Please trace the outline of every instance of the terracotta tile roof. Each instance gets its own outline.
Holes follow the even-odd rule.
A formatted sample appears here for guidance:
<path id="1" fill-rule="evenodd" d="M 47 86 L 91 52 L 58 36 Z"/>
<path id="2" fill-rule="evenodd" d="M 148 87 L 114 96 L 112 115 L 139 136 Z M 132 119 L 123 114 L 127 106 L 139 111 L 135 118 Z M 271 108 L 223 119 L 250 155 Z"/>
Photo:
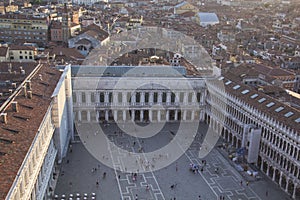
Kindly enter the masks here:
<path id="1" fill-rule="evenodd" d="M 10 103 L 2 112 L 7 113 L 7 124 L 0 123 L 0 150 L 3 154 L 0 154 L 0 199 L 4 199 L 8 192 L 27 153 L 28 150 L 31 145 L 45 114 L 50 106 L 51 96 L 62 73 L 46 65 L 42 65 L 35 75 L 31 78 L 32 96 L 32 100 L 23 96 L 23 91 L 20 91 L 14 99 L 18 104 L 19 112 L 14 112 Z M 40 73 L 43 76 L 41 81 L 39 77 Z"/>
<path id="2" fill-rule="evenodd" d="M 11 63 L 7 62 L 0 62 L 0 93 L 2 93 L 0 96 L 0 107 L 5 100 L 10 96 L 11 91 L 10 93 L 11 88 L 13 90 L 21 84 L 25 79 L 27 75 L 31 73 L 36 66 L 37 64 L 33 62 L 28 62 L 24 63 L 16 62 Z M 25 75 L 22 74 L 20 66 L 24 71 Z M 13 85 L 16 84 L 16 86 Z"/>

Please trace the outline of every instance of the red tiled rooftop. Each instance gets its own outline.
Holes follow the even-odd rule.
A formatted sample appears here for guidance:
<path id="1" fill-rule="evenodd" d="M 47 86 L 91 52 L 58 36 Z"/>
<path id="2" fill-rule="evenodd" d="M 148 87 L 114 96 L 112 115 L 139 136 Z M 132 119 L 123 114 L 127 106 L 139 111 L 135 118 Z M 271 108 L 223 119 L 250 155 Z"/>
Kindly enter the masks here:
<path id="1" fill-rule="evenodd" d="M 14 112 L 10 104 L 5 109 L 3 112 L 7 113 L 7 124 L 0 123 L 0 138 L 9 141 L 7 142 L 0 142 L 0 151 L 6 155 L 0 155 L 0 199 L 5 199 L 6 196 L 11 187 L 19 169 L 36 134 L 42 120 L 50 105 L 51 100 L 51 96 L 62 73 L 45 65 L 43 65 L 31 79 L 32 94 L 32 99 L 25 98 L 21 90 L 14 99 L 14 101 L 18 102 L 19 112 Z M 40 74 L 42 75 L 42 80 L 38 79 Z"/>

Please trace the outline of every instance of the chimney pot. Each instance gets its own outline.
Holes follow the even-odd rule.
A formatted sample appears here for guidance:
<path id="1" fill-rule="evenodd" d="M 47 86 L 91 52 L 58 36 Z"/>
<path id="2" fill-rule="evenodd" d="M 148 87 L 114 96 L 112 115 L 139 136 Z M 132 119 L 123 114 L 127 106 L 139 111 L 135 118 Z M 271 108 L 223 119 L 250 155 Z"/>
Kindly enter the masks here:
<path id="1" fill-rule="evenodd" d="M 13 101 L 12 104 L 12 108 L 14 112 L 19 112 L 19 110 L 18 103 L 15 101 Z"/>
<path id="2" fill-rule="evenodd" d="M 26 86 L 22 86 L 23 92 L 24 97 L 27 97 L 27 93 Z"/>
<path id="3" fill-rule="evenodd" d="M 1 113 L 0 115 L 1 121 L 2 123 L 7 124 L 7 113 Z"/>
<path id="4" fill-rule="evenodd" d="M 32 99 L 32 91 L 28 91 L 27 94 L 28 98 L 31 99 Z"/>

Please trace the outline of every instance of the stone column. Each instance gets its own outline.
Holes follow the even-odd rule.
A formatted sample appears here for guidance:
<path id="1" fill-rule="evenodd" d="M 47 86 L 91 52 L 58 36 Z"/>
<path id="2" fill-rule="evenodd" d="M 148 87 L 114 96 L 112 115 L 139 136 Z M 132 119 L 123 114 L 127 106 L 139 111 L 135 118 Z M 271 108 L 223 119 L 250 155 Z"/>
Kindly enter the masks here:
<path id="1" fill-rule="evenodd" d="M 269 176 L 269 169 L 270 167 L 268 162 L 267 165 L 267 170 L 266 175 Z"/>
<path id="2" fill-rule="evenodd" d="M 82 119 L 81 112 L 79 109 L 78 114 L 78 121 L 80 121 L 81 123 Z"/>
<path id="3" fill-rule="evenodd" d="M 131 115 L 131 120 L 134 121 L 135 119 L 135 110 L 132 110 Z"/>
<path id="4" fill-rule="evenodd" d="M 91 92 L 86 92 L 86 104 L 89 105 L 91 104 Z"/>
<path id="5" fill-rule="evenodd" d="M 122 113 L 123 115 L 123 120 L 125 123 L 126 119 L 126 110 L 121 111 L 124 113 Z"/>
<path id="6" fill-rule="evenodd" d="M 158 92 L 158 104 L 161 105 L 162 103 L 162 92 Z"/>
<path id="7" fill-rule="evenodd" d="M 136 92 L 134 92 L 131 97 L 131 105 L 135 105 L 136 103 Z"/>
<path id="8" fill-rule="evenodd" d="M 167 92 L 166 104 L 169 105 L 171 104 L 171 92 Z"/>
<path id="9" fill-rule="evenodd" d="M 195 111 L 193 110 L 191 114 L 191 120 L 194 121 L 195 119 Z"/>
<path id="10" fill-rule="evenodd" d="M 90 112 L 91 111 L 87 111 L 87 121 L 90 122 L 91 121 Z"/>
<path id="11" fill-rule="evenodd" d="M 106 106 L 109 102 L 109 92 L 105 92 L 104 95 L 104 104 L 106 104 Z"/>
<path id="12" fill-rule="evenodd" d="M 294 199 L 296 199 L 296 192 L 298 184 L 296 183 L 294 183 L 294 187 L 292 197 Z"/>
<path id="13" fill-rule="evenodd" d="M 152 110 L 150 108 L 149 113 L 149 121 L 152 122 Z"/>
<path id="14" fill-rule="evenodd" d="M 109 118 L 108 114 L 108 110 L 105 110 L 105 119 L 107 122 Z"/>
<path id="15" fill-rule="evenodd" d="M 153 105 L 154 98 L 154 94 L 155 93 L 151 92 L 149 94 L 149 104 L 150 106 Z M 150 120 L 150 117 L 149 118 Z"/>
<path id="16" fill-rule="evenodd" d="M 140 121 L 143 122 L 144 120 L 144 110 L 140 110 Z"/>
<path id="17" fill-rule="evenodd" d="M 113 110 L 113 115 L 115 123 L 116 122 L 118 121 L 118 110 Z"/>
<path id="18" fill-rule="evenodd" d="M 141 92 L 140 95 L 140 101 L 142 106 L 146 105 L 145 104 L 145 92 Z M 141 117 L 141 119 L 142 119 L 142 118 Z"/>
<path id="19" fill-rule="evenodd" d="M 96 122 L 99 122 L 99 111 L 97 109 L 96 114 Z"/>
<path id="20" fill-rule="evenodd" d="M 287 178 L 286 179 L 286 183 L 285 192 L 289 193 L 288 192 L 288 190 L 289 180 L 291 179 Z"/>
<path id="21" fill-rule="evenodd" d="M 125 106 L 126 106 L 129 100 L 127 100 L 127 92 L 122 92 L 122 105 Z"/>
<path id="22" fill-rule="evenodd" d="M 188 103 L 188 93 L 186 92 L 184 92 L 183 105 L 187 105 Z"/>
<path id="23" fill-rule="evenodd" d="M 157 113 L 157 119 L 159 123 L 161 120 L 161 111 L 159 109 Z"/>
<path id="24" fill-rule="evenodd" d="M 274 166 L 273 170 L 273 174 L 272 179 L 275 183 L 276 168 Z"/>
<path id="25" fill-rule="evenodd" d="M 185 109 L 183 112 L 183 121 L 186 121 L 187 115 L 187 111 Z"/>
<path id="26" fill-rule="evenodd" d="M 281 187 L 282 185 L 282 180 L 283 172 L 280 172 L 279 186 Z"/>
<path id="27" fill-rule="evenodd" d="M 176 122 L 178 119 L 178 110 L 175 110 L 175 114 L 174 119 Z"/>
<path id="28" fill-rule="evenodd" d="M 168 109 L 166 112 L 166 120 L 168 123 L 169 119 L 169 114 L 170 116 L 169 111 Z"/>

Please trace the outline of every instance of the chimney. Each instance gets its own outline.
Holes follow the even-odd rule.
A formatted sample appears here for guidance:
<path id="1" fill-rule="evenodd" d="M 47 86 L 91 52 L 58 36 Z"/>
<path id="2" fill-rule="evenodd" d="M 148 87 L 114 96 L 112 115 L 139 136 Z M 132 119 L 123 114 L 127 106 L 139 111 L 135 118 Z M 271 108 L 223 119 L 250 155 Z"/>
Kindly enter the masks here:
<path id="1" fill-rule="evenodd" d="M 31 82 L 32 81 L 28 80 L 26 82 L 27 89 L 32 90 L 31 86 Z"/>
<path id="2" fill-rule="evenodd" d="M 1 121 L 2 123 L 7 124 L 7 113 L 1 113 L 0 115 Z"/>
<path id="3" fill-rule="evenodd" d="M 23 68 L 20 73 L 22 74 L 20 75 L 25 75 L 25 70 Z"/>
<path id="4" fill-rule="evenodd" d="M 32 99 L 32 91 L 28 91 L 27 94 L 28 98 L 31 99 Z"/>
<path id="5" fill-rule="evenodd" d="M 24 97 L 27 97 L 27 93 L 26 86 L 22 86 L 23 93 Z"/>
<path id="6" fill-rule="evenodd" d="M 17 86 L 17 84 L 16 83 L 12 83 L 12 86 L 15 90 Z"/>
<path id="7" fill-rule="evenodd" d="M 42 82 L 42 74 L 39 74 L 39 78 Z"/>
<path id="8" fill-rule="evenodd" d="M 9 89 L 9 93 L 12 94 L 13 92 L 13 90 L 11 89 Z"/>
<path id="9" fill-rule="evenodd" d="M 18 112 L 19 110 L 18 103 L 15 101 L 13 101 L 12 104 L 12 108 L 14 112 Z"/>

